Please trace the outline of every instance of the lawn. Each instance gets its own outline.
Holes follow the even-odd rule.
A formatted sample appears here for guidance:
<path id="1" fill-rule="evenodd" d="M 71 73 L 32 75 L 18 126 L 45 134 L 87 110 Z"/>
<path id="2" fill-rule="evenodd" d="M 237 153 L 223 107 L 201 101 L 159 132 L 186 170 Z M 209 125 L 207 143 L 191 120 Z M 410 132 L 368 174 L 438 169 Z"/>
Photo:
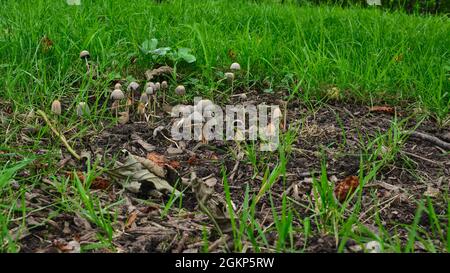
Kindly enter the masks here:
<path id="1" fill-rule="evenodd" d="M 449 252 L 450 246 L 448 188 L 450 184 L 450 21 L 447 15 L 419 15 L 368 8 L 282 4 L 272 1 L 178 0 L 157 2 L 148 0 L 82 1 L 81 6 L 70 6 L 64 1 L 37 0 L 33 1 L 4 1 L 0 18 L 0 252 L 183 252 L 323 252 Z M 227 104 L 263 103 L 280 105 L 284 119 L 276 152 L 258 151 L 259 141 L 176 141 L 170 137 L 171 118 L 166 109 L 179 103 L 192 104 L 195 96 L 208 99 L 223 107 Z M 151 97 L 156 105 L 144 120 L 137 113 L 138 98 L 125 106 L 126 120 L 112 111 L 111 92 L 119 82 L 128 97 L 134 92 L 125 91 L 132 80 L 143 86 L 149 81 L 167 81 L 168 89 Z M 162 190 L 154 189 L 155 179 L 150 177 L 152 187 L 132 188 L 129 183 L 138 171 L 171 184 Z M 154 168 L 122 170 L 133 156 L 148 160 Z M 230 84 L 225 77 L 234 61 L 241 65 Z M 54 99 L 62 103 L 61 116 L 50 112 Z M 167 65 L 171 71 L 148 77 L 149 71 Z M 348 184 L 356 180 L 356 185 L 339 196 L 339 188 Z M 89 105 L 89 113 L 77 114 L 80 102 Z M 186 87 L 185 96 L 174 92 L 178 84 Z M 81 50 L 89 50 L 90 59 L 80 59 Z"/>

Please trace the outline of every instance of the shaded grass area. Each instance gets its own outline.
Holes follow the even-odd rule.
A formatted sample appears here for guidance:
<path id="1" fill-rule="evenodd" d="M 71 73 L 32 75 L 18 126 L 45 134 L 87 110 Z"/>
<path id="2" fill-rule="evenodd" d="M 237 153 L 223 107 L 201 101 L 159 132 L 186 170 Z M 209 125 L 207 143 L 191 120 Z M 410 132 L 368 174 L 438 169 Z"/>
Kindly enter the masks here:
<path id="1" fill-rule="evenodd" d="M 201 81 L 190 90 L 204 95 L 213 92 L 216 69 L 226 67 L 234 59 L 240 62 L 246 71 L 246 86 L 265 80 L 274 88 L 288 84 L 292 95 L 306 98 L 322 94 L 326 85 L 335 85 L 348 92 L 349 96 L 367 101 L 380 100 L 397 103 L 406 100 L 418 103 L 440 118 L 446 117 L 449 107 L 449 72 L 450 24 L 447 17 L 422 17 L 396 13 L 384 13 L 378 10 L 351 8 L 346 10 L 336 7 L 303 7 L 264 3 L 255 5 L 249 1 L 171 1 L 160 4 L 149 1 L 112 1 L 94 4 L 90 1 L 84 1 L 81 7 L 68 6 L 62 1 L 57 2 L 40 0 L 23 2 L 7 1 L 0 17 L 2 47 L 0 51 L 2 77 L 1 81 L 2 91 L 7 98 L 14 98 L 20 109 L 29 105 L 50 105 L 53 98 L 66 96 L 70 93 L 80 100 L 91 92 L 103 92 L 104 85 L 93 86 L 76 78 L 82 68 L 78 59 L 78 53 L 83 49 L 89 50 L 99 65 L 99 72 L 119 73 L 124 78 L 132 71 L 139 71 L 153 66 L 151 59 L 140 56 L 138 46 L 147 39 L 158 38 L 161 46 L 190 47 L 197 57 L 196 65 L 187 69 Z M 47 51 L 41 41 L 44 36 L 52 41 L 52 49 Z M 79 83 L 80 90 L 73 90 L 75 83 Z M 129 64 L 135 57 L 139 58 L 135 64 Z"/>

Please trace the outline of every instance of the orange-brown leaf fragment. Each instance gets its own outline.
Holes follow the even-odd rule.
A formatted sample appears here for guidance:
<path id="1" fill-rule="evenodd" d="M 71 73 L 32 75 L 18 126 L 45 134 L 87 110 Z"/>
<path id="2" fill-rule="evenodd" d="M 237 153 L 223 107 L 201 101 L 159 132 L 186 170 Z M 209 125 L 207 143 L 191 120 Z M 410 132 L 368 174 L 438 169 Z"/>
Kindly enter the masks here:
<path id="1" fill-rule="evenodd" d="M 53 45 L 53 41 L 48 38 L 47 36 L 43 36 L 41 40 L 42 49 L 44 52 L 48 52 L 52 47 Z"/>
<path id="2" fill-rule="evenodd" d="M 125 228 L 130 228 L 132 224 L 136 221 L 138 214 L 138 213 L 136 210 L 132 212 L 129 217 L 126 223 Z"/>
<path id="3" fill-rule="evenodd" d="M 394 114 L 395 112 L 395 108 L 390 106 L 374 106 L 368 109 L 370 110 L 368 111 L 373 112 L 377 112 L 381 113 Z"/>
<path id="4" fill-rule="evenodd" d="M 360 183 L 359 178 L 356 176 L 349 176 L 337 183 L 337 184 L 334 191 L 336 198 L 341 202 L 345 201 L 346 198 L 355 192 L 358 187 Z"/>
<path id="5" fill-rule="evenodd" d="M 147 154 L 147 159 L 150 160 L 158 165 L 158 166 L 163 167 L 168 166 L 174 169 L 176 169 L 180 168 L 180 163 L 177 161 L 173 160 L 169 160 L 163 155 L 159 154 L 155 152 L 150 152 L 152 153 Z"/>

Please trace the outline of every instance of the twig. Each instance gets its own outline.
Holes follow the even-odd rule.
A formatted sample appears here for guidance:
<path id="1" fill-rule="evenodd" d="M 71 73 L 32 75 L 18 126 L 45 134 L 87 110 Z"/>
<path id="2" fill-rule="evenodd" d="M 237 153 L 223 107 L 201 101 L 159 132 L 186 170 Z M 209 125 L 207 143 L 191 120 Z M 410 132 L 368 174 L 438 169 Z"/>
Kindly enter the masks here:
<path id="1" fill-rule="evenodd" d="M 237 172 L 240 162 L 241 161 L 237 160 L 231 172 L 231 174 L 229 180 L 232 181 L 234 180 L 234 177 Z"/>
<path id="2" fill-rule="evenodd" d="M 436 145 L 437 146 L 447 150 L 450 150 L 450 143 L 444 141 L 436 137 L 425 133 L 414 131 L 410 132 L 404 132 L 404 133 L 417 138 L 430 142 Z"/>
<path id="3" fill-rule="evenodd" d="M 73 156 L 78 160 L 82 159 L 81 158 L 80 155 L 77 154 L 69 144 L 66 139 L 64 135 L 58 132 L 58 131 L 53 125 L 47 116 L 43 111 L 39 110 L 37 110 L 37 114 L 38 114 L 43 118 L 46 123 L 57 137 L 59 137 L 61 141 L 63 144 L 72 155 Z"/>
<path id="4" fill-rule="evenodd" d="M 208 253 L 215 251 L 220 245 L 227 242 L 229 238 L 230 237 L 226 234 L 224 234 L 224 235 L 210 245 L 208 249 Z"/>
<path id="5" fill-rule="evenodd" d="M 189 234 L 186 232 L 184 232 L 181 239 L 177 245 L 176 250 L 175 248 L 174 253 L 181 253 L 183 249 L 185 246 L 185 244 L 188 238 L 189 238 Z"/>

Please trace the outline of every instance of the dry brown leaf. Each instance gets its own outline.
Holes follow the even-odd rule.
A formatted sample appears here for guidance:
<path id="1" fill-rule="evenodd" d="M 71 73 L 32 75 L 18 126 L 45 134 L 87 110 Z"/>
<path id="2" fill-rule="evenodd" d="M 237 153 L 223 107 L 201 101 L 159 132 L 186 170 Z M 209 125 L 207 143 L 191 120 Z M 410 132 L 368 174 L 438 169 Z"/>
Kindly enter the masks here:
<path id="1" fill-rule="evenodd" d="M 99 177 L 95 177 L 91 182 L 90 190 L 91 189 L 99 189 L 103 190 L 108 188 L 111 184 L 111 182 L 107 179 L 103 177 L 97 176 Z M 79 180 L 84 184 L 86 179 L 82 171 L 77 171 L 76 174 Z M 66 174 L 72 179 L 74 178 L 73 173 L 74 172 L 67 172 Z"/>
<path id="2" fill-rule="evenodd" d="M 237 55 L 234 51 L 233 49 L 228 49 L 228 52 L 227 53 L 230 58 L 230 59 L 235 60 Z"/>
<path id="3" fill-rule="evenodd" d="M 401 52 L 401 54 L 394 56 L 394 60 L 395 62 L 399 62 L 403 61 L 404 57 L 404 56 Z"/>
<path id="4" fill-rule="evenodd" d="M 174 169 L 176 169 L 180 168 L 180 163 L 177 161 L 173 160 L 169 160 L 163 155 L 156 153 L 157 152 L 152 152 L 147 155 L 147 159 L 153 162 L 162 167 L 168 166 Z"/>
<path id="5" fill-rule="evenodd" d="M 128 218 L 126 224 L 125 223 L 125 228 L 130 228 L 132 224 L 136 221 L 138 214 L 138 213 L 136 210 L 132 212 Z"/>
<path id="6" fill-rule="evenodd" d="M 176 195 L 180 195 L 182 193 L 172 187 L 168 180 L 174 183 L 179 179 L 179 175 L 175 171 L 169 170 L 169 168 L 162 167 L 149 159 L 133 155 L 126 150 L 121 151 L 127 156 L 125 163 L 117 161 L 114 168 L 108 172 L 117 179 L 117 181 L 130 191 L 137 193 L 144 189 L 149 185 L 158 192 L 165 193 L 170 193 L 174 191 Z M 143 183 L 147 186 L 141 187 Z"/>
<path id="7" fill-rule="evenodd" d="M 49 51 L 51 49 L 53 45 L 53 41 L 46 36 L 43 36 L 41 40 L 41 44 L 43 52 L 45 53 Z"/>
<path id="8" fill-rule="evenodd" d="M 374 107 L 370 107 L 369 110 L 371 112 L 385 113 L 390 114 L 394 114 L 395 112 L 395 108 L 390 106 L 372 106 Z"/>
<path id="9" fill-rule="evenodd" d="M 148 70 L 145 72 L 145 76 L 147 80 L 148 81 L 152 80 L 155 76 L 160 76 L 166 74 L 172 74 L 174 69 L 168 66 L 162 66 L 160 67 L 152 70 Z"/>
<path id="10" fill-rule="evenodd" d="M 345 201 L 346 198 L 355 192 L 358 187 L 360 183 L 359 178 L 356 176 L 348 176 L 337 184 L 334 191 L 336 198 L 341 202 Z"/>

